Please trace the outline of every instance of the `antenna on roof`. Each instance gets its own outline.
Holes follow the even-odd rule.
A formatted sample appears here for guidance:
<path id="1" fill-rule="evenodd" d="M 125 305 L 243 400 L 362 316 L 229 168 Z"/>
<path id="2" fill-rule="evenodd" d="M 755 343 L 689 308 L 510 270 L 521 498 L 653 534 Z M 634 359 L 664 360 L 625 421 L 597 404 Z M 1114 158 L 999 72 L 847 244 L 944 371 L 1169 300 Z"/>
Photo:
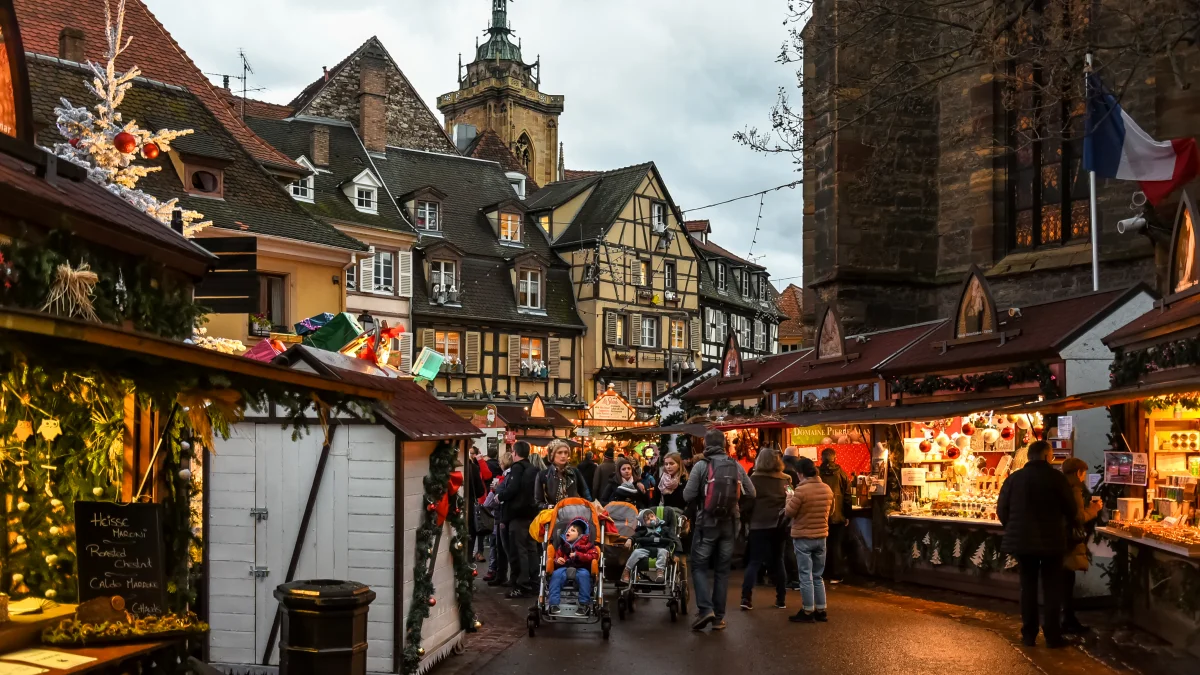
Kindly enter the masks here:
<path id="1" fill-rule="evenodd" d="M 222 77 L 223 86 L 226 90 L 230 90 L 230 80 L 235 79 L 241 81 L 241 96 L 240 115 L 243 120 L 245 119 L 245 101 L 249 92 L 262 91 L 266 89 L 266 87 L 248 88 L 248 74 L 254 74 L 254 71 L 249 63 L 244 50 L 239 48 L 238 56 L 242 63 L 242 75 L 235 75 L 216 73 L 206 73 L 209 75 Z"/>

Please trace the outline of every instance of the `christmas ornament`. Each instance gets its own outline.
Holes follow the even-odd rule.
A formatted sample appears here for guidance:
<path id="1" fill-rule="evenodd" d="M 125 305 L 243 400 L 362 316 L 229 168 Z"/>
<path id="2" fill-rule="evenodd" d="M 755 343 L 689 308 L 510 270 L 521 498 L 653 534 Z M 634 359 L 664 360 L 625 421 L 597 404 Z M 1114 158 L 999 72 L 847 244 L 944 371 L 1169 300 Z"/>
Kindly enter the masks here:
<path id="1" fill-rule="evenodd" d="M 72 138 L 67 142 L 73 147 L 78 147 L 80 140 L 79 138 Z"/>
<path id="2" fill-rule="evenodd" d="M 104 493 L 104 489 L 100 487 L 94 487 L 92 490 L 93 495 L 97 497 L 101 497 Z"/>
<path id="3" fill-rule="evenodd" d="M 975 426 L 971 422 L 967 422 L 961 425 L 961 433 L 967 436 L 972 436 L 975 432 Z"/>
<path id="4" fill-rule="evenodd" d="M 957 459 L 960 455 L 960 449 L 957 447 L 951 447 L 946 450 L 946 455 L 947 459 L 953 460 Z"/>
<path id="5" fill-rule="evenodd" d="M 185 440 L 180 441 L 180 447 L 182 451 L 187 452 L 191 450 L 191 443 Z"/>
<path id="6" fill-rule="evenodd" d="M 964 451 L 970 449 L 970 437 L 965 435 L 960 435 L 955 439 L 954 443 L 957 449 Z"/>
<path id="7" fill-rule="evenodd" d="M 935 441 L 939 447 L 943 448 L 943 449 L 950 445 L 950 438 L 945 433 L 941 433 L 936 437 Z"/>
<path id="8" fill-rule="evenodd" d="M 60 499 L 55 498 L 50 500 L 52 508 L 57 509 L 61 507 L 63 503 Z"/>
<path id="9" fill-rule="evenodd" d="M 51 526 L 49 529 L 49 533 L 54 536 L 57 536 L 60 532 L 61 531 L 59 527 L 55 526 Z"/>
<path id="10" fill-rule="evenodd" d="M 437 504 L 435 503 L 431 502 L 426 506 L 427 512 L 433 513 L 437 508 Z"/>
<path id="11" fill-rule="evenodd" d="M 46 481 L 44 485 L 44 491 L 47 497 L 53 497 L 54 494 L 52 490 L 53 483 L 52 480 L 53 472 L 59 468 L 55 465 L 41 465 L 41 468 L 46 471 Z"/>
<path id="12" fill-rule="evenodd" d="M 1041 440 L 1043 439 L 1044 430 L 1043 426 L 1039 424 L 1033 427 L 1032 431 L 1036 439 Z"/>
<path id="13" fill-rule="evenodd" d="M 23 574 L 19 573 L 14 573 L 11 577 L 14 585 L 18 585 L 24 582 L 24 578 Z"/>
<path id="14" fill-rule="evenodd" d="M 456 541 L 453 545 L 454 550 L 458 551 L 462 549 L 462 543 L 458 541 Z"/>
<path id="15" fill-rule="evenodd" d="M 159 147 L 154 142 L 148 142 L 142 148 L 143 157 L 150 160 L 154 160 L 158 158 L 160 153 Z"/>
<path id="16" fill-rule="evenodd" d="M 50 554 L 45 557 L 45 562 L 49 565 L 53 566 L 57 562 L 58 558 L 56 554 Z"/>
<path id="17" fill-rule="evenodd" d="M 932 449 L 932 443 L 928 440 L 922 440 L 919 444 L 919 448 L 922 453 L 928 454 Z"/>
<path id="18" fill-rule="evenodd" d="M 30 507 L 29 503 L 22 501 L 17 503 L 17 509 L 22 512 L 27 511 Z"/>
<path id="19" fill-rule="evenodd" d="M 417 652 L 418 655 L 423 657 L 425 654 L 425 649 L 423 648 L 419 648 L 418 647 Z"/>
<path id="20" fill-rule="evenodd" d="M 1018 428 L 1024 430 L 1029 430 L 1031 426 L 1030 422 L 1027 416 L 1023 415 L 1017 415 L 1015 421 L 1015 423 Z"/>
<path id="21" fill-rule="evenodd" d="M 990 445 L 995 444 L 1001 435 L 1000 431 L 994 428 L 985 428 L 981 435 L 984 442 Z"/>
<path id="22" fill-rule="evenodd" d="M 130 133 L 126 131 L 121 131 L 113 137 L 112 141 L 115 148 L 120 152 L 124 154 L 131 154 L 136 149 L 137 143 L 137 139 Z"/>
<path id="23" fill-rule="evenodd" d="M 443 525 L 447 517 L 449 510 L 449 498 L 452 494 L 456 495 L 463 484 L 463 473 L 460 471 L 451 471 L 447 490 L 442 496 L 436 506 L 436 511 L 438 515 L 436 523 L 439 527 Z M 456 509 L 456 516 L 459 512 Z"/>
<path id="24" fill-rule="evenodd" d="M 483 625 L 481 621 L 477 620 L 476 619 L 473 623 L 473 627 L 477 630 L 481 628 Z"/>
<path id="25" fill-rule="evenodd" d="M 190 469 L 186 468 L 182 468 L 178 473 L 179 479 L 186 481 L 190 481 L 192 477 L 192 473 Z"/>
<path id="26" fill-rule="evenodd" d="M 123 278 L 123 271 L 119 269 L 118 278 L 114 288 L 114 301 L 119 312 L 124 313 L 128 294 L 126 285 Z"/>
<path id="27" fill-rule="evenodd" d="M 41 310 L 60 314 L 72 318 L 81 318 L 88 321 L 100 322 L 94 310 L 92 296 L 99 277 L 92 271 L 87 263 L 81 263 L 77 269 L 71 267 L 69 263 L 59 264 L 56 269 L 47 299 Z"/>
<path id="28" fill-rule="evenodd" d="M 472 577 L 478 577 L 478 571 L 477 569 L 473 569 L 472 572 Z"/>
<path id="29" fill-rule="evenodd" d="M 1003 427 L 1000 431 L 1000 437 L 1005 440 L 1012 440 L 1015 434 L 1013 427 Z"/>
<path id="30" fill-rule="evenodd" d="M 44 594 L 46 598 L 51 599 L 56 597 L 57 593 L 54 589 L 47 589 Z"/>
<path id="31" fill-rule="evenodd" d="M 437 601 L 435 597 L 430 597 L 428 601 L 428 603 L 431 607 L 436 605 Z"/>
<path id="32" fill-rule="evenodd" d="M 33 429 L 32 422 L 28 420 L 22 420 L 17 423 L 11 436 L 18 444 L 22 444 L 34 433 Z"/>
<path id="33" fill-rule="evenodd" d="M 18 535 L 15 540 L 18 545 L 22 545 L 25 544 L 26 540 L 22 535 Z"/>

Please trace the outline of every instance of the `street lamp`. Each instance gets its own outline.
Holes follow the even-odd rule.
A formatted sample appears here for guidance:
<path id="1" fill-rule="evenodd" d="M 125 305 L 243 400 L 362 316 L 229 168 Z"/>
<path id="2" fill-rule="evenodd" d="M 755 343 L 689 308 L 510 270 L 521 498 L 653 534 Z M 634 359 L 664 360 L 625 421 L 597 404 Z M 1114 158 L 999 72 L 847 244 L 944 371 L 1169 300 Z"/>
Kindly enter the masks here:
<path id="1" fill-rule="evenodd" d="M 365 310 L 357 319 L 364 331 L 368 333 L 372 332 L 375 328 L 376 324 L 375 319 Z"/>

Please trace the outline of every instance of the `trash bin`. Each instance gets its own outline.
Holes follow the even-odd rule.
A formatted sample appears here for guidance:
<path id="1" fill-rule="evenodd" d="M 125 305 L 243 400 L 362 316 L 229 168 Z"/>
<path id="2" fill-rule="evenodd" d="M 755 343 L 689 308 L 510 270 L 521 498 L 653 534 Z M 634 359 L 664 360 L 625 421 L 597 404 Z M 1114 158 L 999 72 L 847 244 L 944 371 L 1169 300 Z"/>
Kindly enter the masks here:
<path id="1" fill-rule="evenodd" d="M 281 622 L 280 653 L 280 675 L 366 675 L 368 608 L 377 595 L 367 586 L 359 582 L 320 579 L 291 582 L 279 585 L 273 595 L 280 602 Z"/>

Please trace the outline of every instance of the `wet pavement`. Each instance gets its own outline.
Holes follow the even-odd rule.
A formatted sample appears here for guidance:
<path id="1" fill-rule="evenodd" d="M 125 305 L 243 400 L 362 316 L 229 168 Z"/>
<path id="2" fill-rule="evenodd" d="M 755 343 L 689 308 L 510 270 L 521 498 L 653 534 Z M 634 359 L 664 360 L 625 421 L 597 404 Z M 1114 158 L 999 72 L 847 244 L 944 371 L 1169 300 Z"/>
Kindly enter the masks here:
<path id="1" fill-rule="evenodd" d="M 614 614 L 611 640 L 604 641 L 598 626 L 543 625 L 532 639 L 522 629 L 530 601 L 509 601 L 496 589 L 479 585 L 477 605 L 486 628 L 468 642 L 467 654 L 441 664 L 434 675 L 528 675 L 532 673 L 630 673 L 717 672 L 741 675 L 794 672 L 863 675 L 901 673 L 960 675 L 988 674 L 1108 675 L 1114 673 L 1190 673 L 1195 661 L 1181 661 L 1142 667 L 1131 666 L 1101 644 L 1106 641 L 1094 635 L 1089 644 L 1054 650 L 1020 645 L 1015 603 L 980 601 L 969 596 L 875 583 L 845 584 L 830 588 L 828 624 L 791 624 L 786 619 L 799 605 L 799 593 L 789 592 L 787 611 L 771 608 L 772 591 L 761 587 L 756 590 L 757 609 L 744 613 L 737 608 L 741 572 L 735 571 L 731 579 L 726 632 L 693 632 L 686 617 L 672 624 L 664 601 L 641 601 L 635 614 L 621 622 Z"/>

